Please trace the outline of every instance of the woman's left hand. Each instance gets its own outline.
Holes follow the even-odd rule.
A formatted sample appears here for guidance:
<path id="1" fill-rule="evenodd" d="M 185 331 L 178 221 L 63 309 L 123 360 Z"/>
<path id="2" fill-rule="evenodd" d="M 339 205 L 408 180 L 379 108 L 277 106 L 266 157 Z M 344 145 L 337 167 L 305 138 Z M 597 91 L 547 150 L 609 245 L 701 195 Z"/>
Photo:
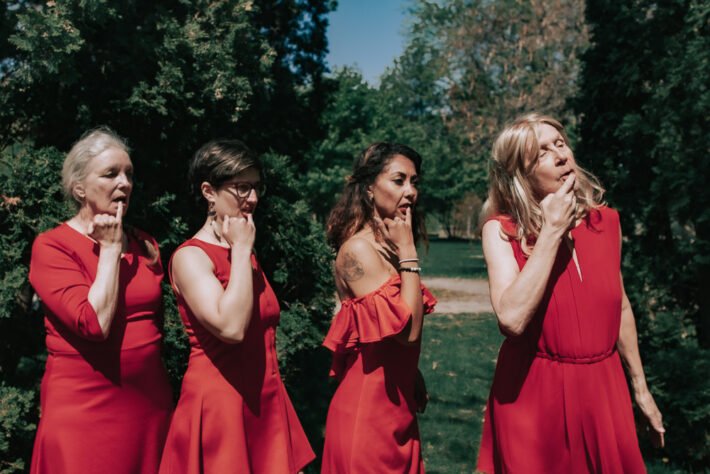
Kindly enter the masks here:
<path id="1" fill-rule="evenodd" d="M 417 370 L 417 375 L 416 375 L 414 391 L 414 396 L 416 404 L 416 409 L 418 413 L 424 413 L 426 407 L 429 400 L 429 395 L 427 391 L 425 381 L 423 376 L 420 370 Z"/>
<path id="2" fill-rule="evenodd" d="M 665 429 L 662 422 L 662 416 L 649 390 L 644 391 L 636 394 L 635 399 L 639 408 L 645 417 L 648 424 L 649 434 L 652 443 L 655 447 L 660 448 L 664 447 L 665 442 L 664 437 Z"/>

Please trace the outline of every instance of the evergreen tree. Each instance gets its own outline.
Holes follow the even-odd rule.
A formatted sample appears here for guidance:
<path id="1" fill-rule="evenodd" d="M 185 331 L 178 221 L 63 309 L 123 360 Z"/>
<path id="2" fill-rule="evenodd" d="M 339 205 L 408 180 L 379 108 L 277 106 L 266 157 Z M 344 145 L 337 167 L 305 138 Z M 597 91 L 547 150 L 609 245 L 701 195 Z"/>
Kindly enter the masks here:
<path id="1" fill-rule="evenodd" d="M 620 210 L 624 236 L 624 273 L 628 292 L 636 313 L 641 349 L 651 386 L 668 428 L 667 456 L 675 463 L 698 469 L 708 465 L 710 454 L 707 441 L 710 436 L 710 385 L 707 375 L 710 371 L 710 315 L 707 293 L 702 287 L 710 272 L 710 193 L 706 184 L 710 169 L 707 137 L 710 100 L 707 83 L 710 72 L 708 26 L 710 22 L 710 4 L 698 0 L 621 2 L 601 0 L 587 2 L 587 17 L 592 33 L 592 48 L 584 55 L 584 72 L 578 111 L 583 116 L 578 154 L 602 180 L 608 190 L 608 202 Z M 660 453 L 647 449 L 647 456 L 661 457 Z"/>
<path id="2" fill-rule="evenodd" d="M 319 134 L 318 117 L 324 67 L 326 14 L 335 3 L 327 0 L 259 1 L 242 0 L 152 1 L 65 0 L 4 2 L 0 8 L 0 178 L 4 182 L 0 194 L 0 241 L 2 286 L 0 296 L 0 472 L 20 472 L 26 469 L 38 413 L 36 395 L 44 361 L 40 308 L 26 280 L 33 237 L 71 215 L 61 198 L 59 170 L 66 150 L 87 129 L 104 123 L 128 139 L 136 169 L 136 185 L 128 220 L 159 238 L 165 264 L 175 246 L 193 232 L 206 210 L 194 206 L 187 192 L 186 172 L 189 159 L 201 144 L 216 137 L 241 138 L 264 155 L 269 194 L 262 200 L 257 217 L 257 251 L 282 305 L 279 347 L 283 371 L 297 405 L 309 402 L 307 428 L 316 447 L 324 412 L 310 409 L 309 396 L 327 400 L 325 354 L 318 349 L 333 308 L 329 253 L 320 227 L 313 219 L 299 175 L 304 151 Z M 187 347 L 172 295 L 166 286 L 166 363 L 177 390 L 184 368 Z"/>

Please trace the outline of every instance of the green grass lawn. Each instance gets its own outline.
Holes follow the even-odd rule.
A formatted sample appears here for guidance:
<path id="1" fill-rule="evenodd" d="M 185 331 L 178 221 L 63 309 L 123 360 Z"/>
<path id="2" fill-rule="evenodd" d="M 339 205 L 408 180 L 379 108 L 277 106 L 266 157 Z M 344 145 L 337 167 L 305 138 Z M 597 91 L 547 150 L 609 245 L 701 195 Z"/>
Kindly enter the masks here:
<path id="1" fill-rule="evenodd" d="M 469 278 L 480 278 L 486 276 L 486 269 L 482 254 L 480 241 L 462 241 L 432 240 L 429 245 L 429 250 L 419 249 L 420 262 L 425 276 Z"/>
<path id="2" fill-rule="evenodd" d="M 430 398 L 426 412 L 419 416 L 423 452 L 427 474 L 453 474 L 474 472 L 481 432 L 484 408 L 492 379 L 499 347 L 503 339 L 498 330 L 494 314 L 436 314 L 426 318 L 420 366 L 426 380 Z M 647 459 L 648 474 L 681 474 L 687 472 L 665 465 L 661 460 Z"/>
<path id="3" fill-rule="evenodd" d="M 426 380 L 430 398 L 426 412 L 419 417 L 423 449 L 427 474 L 473 473 L 481 432 L 483 411 L 488 395 L 495 366 L 495 360 L 502 338 L 498 331 L 494 314 L 474 314 L 438 315 L 427 317 L 420 366 Z"/>

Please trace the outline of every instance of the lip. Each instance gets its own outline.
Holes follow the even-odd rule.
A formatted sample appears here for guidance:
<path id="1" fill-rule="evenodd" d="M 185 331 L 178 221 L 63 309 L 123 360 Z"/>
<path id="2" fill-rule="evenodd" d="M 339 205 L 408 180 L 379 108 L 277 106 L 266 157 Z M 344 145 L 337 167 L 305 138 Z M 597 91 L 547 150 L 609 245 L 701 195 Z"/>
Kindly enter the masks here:
<path id="1" fill-rule="evenodd" d="M 570 170 L 564 173 L 560 176 L 560 180 L 565 181 L 570 175 L 574 173 L 574 170 Z"/>

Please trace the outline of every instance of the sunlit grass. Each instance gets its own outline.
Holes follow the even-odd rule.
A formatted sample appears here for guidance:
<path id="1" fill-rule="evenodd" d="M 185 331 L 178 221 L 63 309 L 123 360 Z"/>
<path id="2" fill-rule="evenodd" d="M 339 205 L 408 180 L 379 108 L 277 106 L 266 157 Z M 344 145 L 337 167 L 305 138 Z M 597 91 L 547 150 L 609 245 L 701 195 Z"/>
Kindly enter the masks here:
<path id="1" fill-rule="evenodd" d="M 423 269 L 423 274 L 427 277 L 480 278 L 486 278 L 486 269 L 482 254 L 480 241 L 462 241 L 432 240 L 429 245 L 428 252 L 420 248 L 419 252 L 420 262 Z"/>
<path id="2" fill-rule="evenodd" d="M 434 314 L 426 320 L 420 367 L 425 378 L 430 396 L 430 401 L 425 413 L 419 417 L 423 448 L 427 472 L 431 474 L 458 473 L 470 473 L 474 470 L 481 430 L 483 411 L 488 395 L 498 349 L 502 339 L 498 331 L 494 316 L 490 314 L 470 314 L 442 315 Z"/>

